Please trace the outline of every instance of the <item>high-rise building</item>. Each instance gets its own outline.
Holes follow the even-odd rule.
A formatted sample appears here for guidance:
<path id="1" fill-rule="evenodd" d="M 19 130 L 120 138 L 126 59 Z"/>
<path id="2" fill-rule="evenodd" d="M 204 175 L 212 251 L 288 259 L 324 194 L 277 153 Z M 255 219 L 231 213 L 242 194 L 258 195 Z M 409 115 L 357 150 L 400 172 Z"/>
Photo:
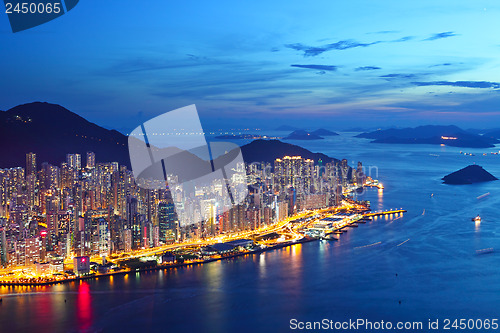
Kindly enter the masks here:
<path id="1" fill-rule="evenodd" d="M 300 156 L 286 156 L 282 159 L 276 159 L 274 164 L 275 176 L 275 183 L 277 186 L 276 190 L 283 191 L 288 187 L 293 187 L 297 189 L 301 192 L 305 191 L 309 192 L 313 183 L 314 167 L 314 161 L 311 159 L 304 159 Z"/>
<path id="2" fill-rule="evenodd" d="M 171 244 L 176 240 L 177 236 L 177 217 L 175 211 L 175 205 L 171 202 L 163 201 L 158 204 L 158 210 L 159 232 L 159 240 L 165 244 Z"/>
<path id="3" fill-rule="evenodd" d="M 24 264 L 27 265 L 40 261 L 40 254 L 41 242 L 40 238 L 36 237 L 32 237 L 34 238 L 26 238 L 24 242 Z"/>
<path id="4" fill-rule="evenodd" d="M 69 167 L 74 169 L 79 170 L 81 169 L 81 155 L 79 154 L 67 154 L 66 157 L 66 161 Z"/>
<path id="5" fill-rule="evenodd" d="M 247 211 L 247 220 L 249 221 L 251 230 L 252 229 L 256 229 L 260 228 L 261 224 L 260 222 L 261 220 L 260 210 L 257 208 L 253 208 L 248 210 Z"/>
<path id="6" fill-rule="evenodd" d="M 95 168 L 95 153 L 90 151 L 86 154 L 87 159 L 86 160 L 86 167 L 87 169 L 91 169 Z"/>
<path id="7" fill-rule="evenodd" d="M 99 239 L 99 255 L 103 256 L 104 255 L 109 255 L 110 253 L 110 234 L 108 226 L 108 222 L 106 219 L 100 218 L 102 219 L 99 219 L 98 233 Z"/>
<path id="8" fill-rule="evenodd" d="M 6 236 L 5 227 L 0 227 L 0 264 L 1 266 L 5 266 L 7 263 L 7 247 Z"/>
<path id="9" fill-rule="evenodd" d="M 246 218 L 245 220 L 246 211 L 245 207 L 243 204 L 239 204 L 232 207 L 229 211 L 230 230 L 233 231 L 242 231 L 246 229 Z"/>
<path id="10" fill-rule="evenodd" d="M 60 183 L 61 175 L 60 169 L 56 166 L 54 166 L 46 162 L 42 162 L 42 168 L 40 171 L 40 182 L 42 186 L 43 189 L 56 189 L 60 187 Z"/>
<path id="11" fill-rule="evenodd" d="M 124 251 L 126 252 L 130 252 L 132 248 L 132 232 L 130 229 L 126 229 L 124 230 L 123 231 L 123 235 Z"/>
<path id="12" fill-rule="evenodd" d="M 28 204 L 30 208 L 38 204 L 37 196 L 36 179 L 36 174 L 28 174 L 26 177 L 26 186 L 27 194 Z"/>
<path id="13" fill-rule="evenodd" d="M 26 176 L 29 175 L 36 175 L 36 154 L 32 152 L 26 154 Z"/>
<path id="14" fill-rule="evenodd" d="M 160 245 L 159 242 L 159 226 L 153 226 L 153 245 L 154 247 L 158 247 Z"/>
<path id="15" fill-rule="evenodd" d="M 359 186 L 363 186 L 366 181 L 366 177 L 363 169 L 362 162 L 358 162 L 356 173 L 356 178 L 358 187 Z"/>
<path id="16" fill-rule="evenodd" d="M 139 212 L 139 202 L 137 198 L 133 196 L 127 196 L 126 205 L 126 219 L 128 228 L 132 231 L 132 246 L 134 249 L 142 246 L 142 236 L 143 232 L 142 225 L 143 220 L 141 215 Z"/>

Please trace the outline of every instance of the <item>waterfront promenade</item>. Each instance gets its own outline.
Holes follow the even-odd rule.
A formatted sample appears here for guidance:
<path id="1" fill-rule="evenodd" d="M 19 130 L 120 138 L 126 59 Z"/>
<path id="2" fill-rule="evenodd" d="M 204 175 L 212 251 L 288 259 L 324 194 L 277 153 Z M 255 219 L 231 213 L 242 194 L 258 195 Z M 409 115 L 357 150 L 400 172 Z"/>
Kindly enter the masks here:
<path id="1" fill-rule="evenodd" d="M 11 286 L 47 285 L 89 279 L 154 270 L 171 269 L 208 263 L 215 261 L 222 260 L 269 251 L 297 244 L 316 240 L 322 237 L 308 237 L 306 230 L 312 230 L 312 225 L 317 222 L 341 212 L 350 215 L 327 229 L 327 234 L 340 232 L 348 226 L 356 226 L 358 222 L 368 219 L 374 216 L 384 215 L 395 216 L 407 211 L 401 209 L 369 213 L 367 207 L 350 202 L 345 202 L 337 207 L 329 207 L 321 209 L 303 211 L 271 225 L 251 231 L 225 235 L 206 239 L 168 245 L 156 248 L 146 249 L 109 257 L 108 261 L 115 265 L 116 269 L 105 273 L 94 273 L 82 276 L 77 276 L 64 274 L 37 276 L 32 267 L 21 267 L 2 269 L 0 273 L 0 285 Z M 255 247 L 250 249 L 242 248 L 226 253 L 220 253 L 174 262 L 158 264 L 150 266 L 137 268 L 130 268 L 123 264 L 131 260 L 161 255 L 166 252 L 193 249 L 199 250 L 205 247 L 219 243 L 244 239 L 254 239 Z M 264 235 L 276 234 L 276 238 L 262 240 Z"/>

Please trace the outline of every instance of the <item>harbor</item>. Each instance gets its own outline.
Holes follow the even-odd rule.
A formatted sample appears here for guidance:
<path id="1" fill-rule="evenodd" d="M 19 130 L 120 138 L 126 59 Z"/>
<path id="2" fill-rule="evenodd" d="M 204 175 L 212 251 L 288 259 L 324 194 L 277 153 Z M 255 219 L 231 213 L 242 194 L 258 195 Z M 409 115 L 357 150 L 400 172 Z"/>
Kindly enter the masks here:
<path id="1" fill-rule="evenodd" d="M 18 276 L 14 273 L 0 275 L 0 286 L 41 286 L 110 277 L 116 275 L 122 275 L 149 271 L 174 269 L 211 263 L 216 261 L 233 259 L 238 257 L 257 254 L 311 241 L 324 240 L 335 241 L 350 228 L 357 228 L 359 224 L 364 224 L 378 216 L 386 216 L 395 217 L 403 214 L 406 210 L 391 210 L 375 212 L 370 212 L 366 206 L 349 202 L 344 202 L 342 206 L 302 212 L 290 217 L 281 223 L 277 223 L 257 233 L 239 236 L 226 237 L 231 241 L 223 242 L 212 240 L 185 245 L 179 244 L 166 249 L 150 249 L 148 253 L 141 255 L 137 254 L 109 260 L 109 270 L 102 272 L 95 268 L 82 275 L 61 274 L 48 276 L 36 276 L 34 273 L 32 278 L 20 278 L 19 276 L 26 276 L 26 270 L 21 270 Z M 240 245 L 231 247 L 228 243 Z"/>

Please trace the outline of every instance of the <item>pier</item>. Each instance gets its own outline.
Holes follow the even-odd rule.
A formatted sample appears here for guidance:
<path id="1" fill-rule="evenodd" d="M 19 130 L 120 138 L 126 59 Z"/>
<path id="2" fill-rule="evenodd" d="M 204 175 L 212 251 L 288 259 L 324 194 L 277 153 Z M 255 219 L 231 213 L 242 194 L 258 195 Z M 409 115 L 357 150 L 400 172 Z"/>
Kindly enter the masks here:
<path id="1" fill-rule="evenodd" d="M 363 215 L 365 217 L 370 217 L 386 215 L 392 214 L 396 214 L 401 213 L 401 214 L 407 212 L 406 210 L 402 209 L 398 209 L 396 210 L 392 210 L 377 212 L 368 213 Z"/>

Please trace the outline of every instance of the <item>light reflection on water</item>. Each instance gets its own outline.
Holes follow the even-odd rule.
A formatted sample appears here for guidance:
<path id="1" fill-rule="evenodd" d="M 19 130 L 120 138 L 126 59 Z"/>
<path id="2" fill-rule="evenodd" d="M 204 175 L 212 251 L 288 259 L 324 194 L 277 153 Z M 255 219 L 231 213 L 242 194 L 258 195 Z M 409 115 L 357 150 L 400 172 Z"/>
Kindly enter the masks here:
<path id="1" fill-rule="evenodd" d="M 76 310 L 78 326 L 80 331 L 88 331 L 92 324 L 92 301 L 91 296 L 90 287 L 88 283 L 84 281 L 80 281 L 77 295 Z"/>
<path id="2" fill-rule="evenodd" d="M 377 210 L 382 211 L 384 210 L 383 199 L 384 190 L 382 189 L 378 189 L 377 192 L 378 196 L 377 197 Z"/>

